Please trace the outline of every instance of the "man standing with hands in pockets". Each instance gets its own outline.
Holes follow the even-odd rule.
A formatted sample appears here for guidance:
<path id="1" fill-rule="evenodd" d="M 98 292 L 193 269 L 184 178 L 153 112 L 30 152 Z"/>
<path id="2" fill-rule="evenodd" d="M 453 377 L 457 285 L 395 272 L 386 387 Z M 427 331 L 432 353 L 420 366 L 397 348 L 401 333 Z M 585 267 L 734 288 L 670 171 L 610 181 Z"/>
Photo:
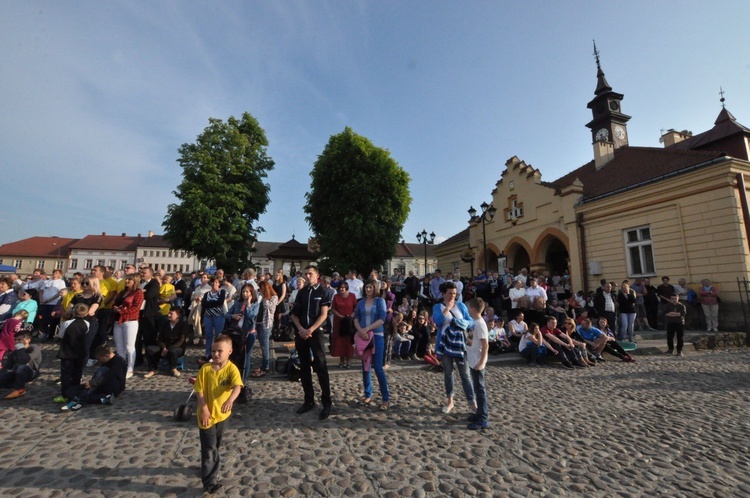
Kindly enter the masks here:
<path id="1" fill-rule="evenodd" d="M 325 339 L 321 326 L 326 322 L 331 304 L 327 290 L 320 284 L 318 268 L 309 265 L 304 271 L 309 285 L 298 291 L 291 314 L 297 333 L 295 339 L 295 347 L 299 357 L 301 370 L 300 377 L 304 392 L 304 404 L 295 412 L 302 414 L 314 408 L 314 390 L 312 380 L 312 368 L 317 374 L 321 390 L 321 395 L 323 407 L 319 415 L 321 421 L 329 417 L 332 403 L 330 390 L 329 377 L 323 343 Z"/>

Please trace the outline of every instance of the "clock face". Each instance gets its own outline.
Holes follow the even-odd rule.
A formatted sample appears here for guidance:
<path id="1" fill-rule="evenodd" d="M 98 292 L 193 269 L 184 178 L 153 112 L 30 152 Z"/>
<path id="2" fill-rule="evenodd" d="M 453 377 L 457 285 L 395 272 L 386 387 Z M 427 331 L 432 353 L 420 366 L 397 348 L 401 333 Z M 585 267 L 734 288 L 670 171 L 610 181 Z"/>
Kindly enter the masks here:
<path id="1" fill-rule="evenodd" d="M 606 128 L 602 128 L 597 131 L 597 132 L 595 136 L 596 141 L 605 141 L 609 138 L 609 133 L 607 129 Z"/>
<path id="2" fill-rule="evenodd" d="M 618 111 L 620 107 L 618 102 L 616 101 L 611 101 L 609 104 L 610 109 L 613 111 Z"/>
<path id="3" fill-rule="evenodd" d="M 625 129 L 621 126 L 617 125 L 614 129 L 614 133 L 617 138 L 621 140 L 625 140 L 626 134 Z"/>

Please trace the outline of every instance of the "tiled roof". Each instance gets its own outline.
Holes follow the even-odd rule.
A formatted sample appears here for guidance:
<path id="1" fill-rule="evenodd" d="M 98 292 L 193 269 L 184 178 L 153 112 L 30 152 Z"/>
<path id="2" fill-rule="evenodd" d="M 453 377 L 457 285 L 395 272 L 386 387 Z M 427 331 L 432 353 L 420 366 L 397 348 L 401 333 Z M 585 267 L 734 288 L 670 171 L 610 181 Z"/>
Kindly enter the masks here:
<path id="1" fill-rule="evenodd" d="M 317 259 L 317 255 L 308 250 L 308 245 L 299 242 L 293 237 L 292 239 L 280 245 L 277 249 L 267 253 L 267 257 L 271 259 L 290 259 L 313 260 Z"/>
<path id="2" fill-rule="evenodd" d="M 424 248 L 425 246 L 421 243 L 405 243 L 411 254 L 403 256 L 399 256 L 397 253 L 397 257 L 414 257 L 419 259 L 424 258 L 425 253 Z M 435 259 L 435 244 L 427 244 L 427 258 L 431 259 Z"/>
<path id="3" fill-rule="evenodd" d="M 649 183 L 691 168 L 706 165 L 711 161 L 725 156 L 724 152 L 710 151 L 679 150 L 672 147 L 666 148 L 631 147 L 627 146 L 615 150 L 613 159 L 597 171 L 594 161 L 588 163 L 551 183 L 557 189 L 571 184 L 577 179 L 582 182 L 584 191 L 584 201 L 597 197 L 629 189 L 642 184 Z"/>
<path id="4" fill-rule="evenodd" d="M 123 251 L 135 251 L 143 237 L 137 236 L 128 236 L 124 234 L 117 236 L 103 234 L 101 235 L 89 235 L 71 245 L 71 249 L 88 250 Z"/>
<path id="5" fill-rule="evenodd" d="M 60 257 L 67 258 L 69 254 L 71 245 L 79 239 L 55 237 L 43 237 L 37 236 L 14 242 L 7 243 L 0 246 L 0 256 L 20 256 L 39 257 L 58 258 Z"/>
<path id="6" fill-rule="evenodd" d="M 163 235 L 152 235 L 149 237 L 142 237 L 138 243 L 137 242 L 137 247 L 152 247 L 167 248 L 171 248 L 170 244 L 165 240 Z"/>
<path id="7" fill-rule="evenodd" d="M 467 228 L 443 241 L 440 245 L 449 244 L 465 239 L 468 240 L 470 233 L 470 229 L 467 225 Z"/>
<path id="8" fill-rule="evenodd" d="M 735 136 L 738 135 L 750 136 L 750 129 L 736 121 L 735 117 L 724 107 L 716 119 L 714 127 L 709 130 L 676 143 L 668 147 L 671 149 L 683 149 L 720 150 L 725 151 L 730 155 L 744 159 L 748 159 L 743 136 Z"/>
<path id="9" fill-rule="evenodd" d="M 255 250 L 251 255 L 254 258 L 266 258 L 270 252 L 277 250 L 281 246 L 281 242 L 267 242 L 257 241 L 254 246 Z"/>

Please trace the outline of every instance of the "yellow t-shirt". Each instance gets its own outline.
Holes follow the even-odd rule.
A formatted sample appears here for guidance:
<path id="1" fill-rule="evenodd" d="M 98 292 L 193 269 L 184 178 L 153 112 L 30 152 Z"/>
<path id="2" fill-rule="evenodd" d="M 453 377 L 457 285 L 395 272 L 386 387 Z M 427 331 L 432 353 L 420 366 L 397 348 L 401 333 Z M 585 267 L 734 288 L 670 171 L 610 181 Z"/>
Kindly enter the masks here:
<path id="1" fill-rule="evenodd" d="M 159 292 L 159 300 L 163 300 L 168 298 L 170 296 L 175 292 L 175 287 L 171 284 L 166 283 L 161 286 Z M 171 301 L 160 305 L 160 313 L 165 316 L 167 316 L 172 305 Z"/>
<path id="2" fill-rule="evenodd" d="M 100 290 L 102 297 L 102 302 L 101 309 L 110 309 L 113 307 L 114 301 L 111 302 L 107 305 L 104 304 L 110 294 L 116 297 L 118 286 L 118 282 L 113 278 L 105 278 L 100 281 Z"/>
<path id="3" fill-rule="evenodd" d="M 196 393 L 202 393 L 204 397 L 210 413 L 210 419 L 209 424 L 205 427 L 201 426 L 200 417 L 200 410 L 197 410 L 198 424 L 199 428 L 204 429 L 209 428 L 217 423 L 227 419 L 231 414 L 231 412 L 221 413 L 221 407 L 229 398 L 233 387 L 238 386 L 243 386 L 242 380 L 238 369 L 231 361 L 227 361 L 226 365 L 218 371 L 214 371 L 211 363 L 204 364 L 197 375 L 194 389 Z"/>
<path id="4" fill-rule="evenodd" d="M 82 293 L 82 290 L 80 290 L 76 292 L 69 292 L 64 296 L 62 297 L 61 302 L 61 308 L 64 312 L 69 307 L 74 297 L 78 294 Z"/>

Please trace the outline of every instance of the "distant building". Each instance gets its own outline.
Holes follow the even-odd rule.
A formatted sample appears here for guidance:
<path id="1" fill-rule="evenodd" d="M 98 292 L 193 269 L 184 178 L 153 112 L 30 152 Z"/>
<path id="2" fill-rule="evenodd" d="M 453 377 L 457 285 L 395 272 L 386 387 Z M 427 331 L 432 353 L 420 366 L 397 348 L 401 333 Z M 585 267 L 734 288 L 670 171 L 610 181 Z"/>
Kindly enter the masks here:
<path id="1" fill-rule="evenodd" d="M 59 269 L 66 273 L 68 268 L 70 248 L 78 239 L 57 237 L 33 237 L 0 245 L 0 265 L 5 265 L 15 267 L 15 272 L 23 276 L 32 274 L 35 269 L 43 269 L 47 274 L 51 274 L 54 269 Z"/>
<path id="2" fill-rule="evenodd" d="M 147 236 L 140 239 L 136 246 L 135 253 L 135 261 L 137 265 L 146 264 L 150 266 L 156 270 L 163 269 L 168 273 L 172 273 L 177 271 L 188 273 L 208 267 L 213 265 L 213 261 L 202 261 L 187 251 L 171 249 L 169 243 L 164 239 L 163 235 L 156 235 L 150 230 Z"/>
<path id="3" fill-rule="evenodd" d="M 79 272 L 86 274 L 90 273 L 91 269 L 96 265 L 111 266 L 117 270 L 123 269 L 126 264 L 135 264 L 136 250 L 141 238 L 140 233 L 136 236 L 129 236 L 124 233 L 118 236 L 114 235 L 107 235 L 105 231 L 100 235 L 89 235 L 77 241 L 70 246 L 70 258 L 68 268 L 65 277 L 72 277 L 74 273 Z"/>

